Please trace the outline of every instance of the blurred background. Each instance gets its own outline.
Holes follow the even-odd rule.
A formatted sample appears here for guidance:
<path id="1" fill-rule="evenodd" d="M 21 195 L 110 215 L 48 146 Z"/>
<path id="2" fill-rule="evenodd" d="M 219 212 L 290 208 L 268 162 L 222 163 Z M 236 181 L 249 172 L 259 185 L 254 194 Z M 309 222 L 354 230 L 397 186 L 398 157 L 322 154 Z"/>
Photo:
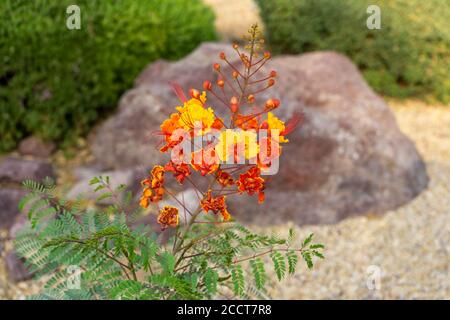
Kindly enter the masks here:
<path id="1" fill-rule="evenodd" d="M 211 66 L 220 51 L 229 50 L 229 42 L 238 41 L 252 24 L 257 23 L 264 33 L 267 49 L 273 53 L 272 66 L 279 74 L 278 87 L 271 93 L 282 100 L 281 116 L 287 117 L 295 110 L 306 114 L 305 127 L 297 131 L 280 167 L 280 176 L 268 194 L 267 205 L 260 207 L 247 199 L 231 205 L 238 220 L 266 232 L 285 233 L 293 225 L 300 237 L 312 231 L 319 242 L 326 244 L 325 260 L 319 262 L 313 271 L 305 270 L 272 288 L 266 297 L 280 299 L 450 299 L 450 0 L 166 0 L 77 1 L 35 0 L 2 0 L 0 6 L 0 299 L 19 299 L 39 289 L 41 282 L 33 280 L 22 261 L 15 255 L 12 244 L 14 235 L 27 220 L 18 212 L 17 203 L 24 194 L 20 187 L 21 180 L 53 176 L 61 188 L 73 197 L 88 192 L 87 180 L 94 175 L 107 173 L 117 184 L 126 183 L 135 188 L 146 171 L 159 156 L 146 137 L 176 104 L 168 83 L 176 79 L 186 90 L 212 77 Z M 67 7 L 74 3 L 80 8 L 80 29 L 69 30 Z M 380 29 L 368 26 L 377 16 L 379 10 Z M 375 4 L 375 11 L 367 9 Z"/>

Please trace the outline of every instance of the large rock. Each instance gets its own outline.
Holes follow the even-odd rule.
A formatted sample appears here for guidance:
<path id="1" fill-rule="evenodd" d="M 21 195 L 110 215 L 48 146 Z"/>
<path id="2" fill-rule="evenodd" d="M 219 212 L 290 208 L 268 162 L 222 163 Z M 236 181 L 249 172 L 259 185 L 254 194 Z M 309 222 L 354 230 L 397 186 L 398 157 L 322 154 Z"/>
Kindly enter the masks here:
<path id="1" fill-rule="evenodd" d="M 67 194 L 68 199 L 74 200 L 81 196 L 85 199 L 94 200 L 98 198 L 106 190 L 102 190 L 98 192 L 94 192 L 95 187 L 91 186 L 89 182 L 92 178 L 96 176 L 109 177 L 110 183 L 110 188 L 114 190 L 121 185 L 126 185 L 127 189 L 135 193 L 141 189 L 140 182 L 146 174 L 146 172 L 139 170 L 128 169 L 103 172 L 96 172 L 94 170 L 85 169 L 87 172 L 81 174 L 86 176 L 82 178 L 76 183 L 72 187 Z M 121 200 L 113 197 L 101 200 L 101 204 L 109 205 Z M 116 195 L 121 198 L 126 192 L 121 192 Z M 79 173 L 81 170 L 78 170 Z"/>
<path id="2" fill-rule="evenodd" d="M 384 101 L 374 93 L 366 83 L 357 69 L 345 56 L 332 52 L 319 52 L 295 56 L 280 56 L 273 59 L 261 70 L 265 72 L 275 69 L 279 74 L 276 87 L 260 96 L 259 102 L 272 96 L 281 99 L 282 104 L 277 113 L 286 120 L 295 111 L 304 111 L 305 119 L 303 126 L 289 136 L 291 142 L 284 147 L 278 175 L 274 177 L 268 187 L 266 202 L 260 206 L 254 200 L 244 196 L 230 202 L 231 213 L 243 220 L 250 220 L 265 224 L 291 220 L 300 223 L 332 223 L 348 216 L 369 213 L 380 213 L 408 202 L 427 186 L 428 180 L 424 164 L 412 142 L 398 130 L 394 116 Z M 160 154 L 149 145 L 143 148 L 142 139 L 153 130 L 157 130 L 161 120 L 169 114 L 178 102 L 168 83 L 176 81 L 187 91 L 190 87 L 201 88 L 203 80 L 215 80 L 215 75 L 211 71 L 211 64 L 218 61 L 217 54 L 223 50 L 230 58 L 233 53 L 228 44 L 203 44 L 189 56 L 177 62 L 158 61 L 146 68 L 136 81 L 135 88 L 126 93 L 120 103 L 119 113 L 100 127 L 93 139 L 93 148 L 99 161 L 106 166 L 119 168 L 124 166 L 155 163 L 160 160 Z M 210 97 L 207 103 L 217 107 L 218 101 Z M 117 137 L 118 141 L 112 139 L 100 139 L 106 135 Z M 122 138 L 123 132 L 127 138 Z"/>
<path id="3" fill-rule="evenodd" d="M 127 92 L 121 99 L 119 106 L 118 114 L 110 118 L 96 130 L 95 129 L 91 139 L 92 153 L 104 169 L 125 169 L 139 165 L 148 166 L 161 160 L 162 156 L 159 152 L 154 138 L 159 138 L 152 133 L 159 129 L 159 125 L 165 118 L 170 109 L 163 104 L 160 100 L 156 98 L 144 87 L 138 87 Z"/>
<path id="4" fill-rule="evenodd" d="M 8 157 L 0 163 L 0 183 L 10 183 L 21 184 L 25 180 L 31 180 L 40 181 L 47 177 L 53 177 L 55 176 L 52 165 L 48 163 L 40 161 L 34 160 L 26 160 L 12 157 Z"/>

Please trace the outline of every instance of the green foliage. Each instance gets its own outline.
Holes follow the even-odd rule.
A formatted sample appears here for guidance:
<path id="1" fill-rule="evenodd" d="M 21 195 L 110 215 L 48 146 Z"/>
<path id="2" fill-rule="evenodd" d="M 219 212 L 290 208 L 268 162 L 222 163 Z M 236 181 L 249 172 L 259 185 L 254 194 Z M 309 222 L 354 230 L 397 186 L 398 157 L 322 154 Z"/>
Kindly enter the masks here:
<path id="1" fill-rule="evenodd" d="M 450 7 L 446 1 L 436 0 L 425 1 L 415 0 L 278 0 L 270 1 L 258 0 L 262 17 L 265 23 L 267 38 L 275 53 L 299 53 L 318 50 L 333 50 L 346 54 L 359 66 L 370 85 L 380 92 L 389 96 L 399 97 L 414 96 L 426 97 L 430 95 L 444 102 L 450 101 L 450 81 L 448 76 L 450 61 Z M 369 30 L 365 24 L 369 15 L 366 11 L 369 5 L 378 5 L 381 9 L 381 30 Z"/>
<path id="2" fill-rule="evenodd" d="M 199 0 L 124 0 L 118 1 L 80 0 L 76 2 L 81 11 L 81 30 L 69 30 L 66 26 L 66 8 L 74 2 L 67 0 L 56 1 L 44 0 L 1 0 L 0 5 L 2 16 L 0 20 L 0 152 L 13 149 L 19 139 L 29 134 L 36 134 L 45 139 L 69 142 L 76 136 L 85 134 L 101 115 L 114 108 L 121 93 L 132 85 L 132 81 L 147 64 L 159 58 L 177 59 L 190 52 L 202 41 L 215 39 L 213 12 Z"/>
<path id="3" fill-rule="evenodd" d="M 225 223 L 221 225 L 214 223 L 193 224 L 189 232 L 184 232 L 178 227 L 175 235 L 165 244 L 157 243 L 157 234 L 144 224 L 130 228 L 130 221 L 125 202 L 120 201 L 124 188 L 111 189 L 108 177 L 95 177 L 90 183 L 93 189 L 102 197 L 106 192 L 114 204 L 93 209 L 84 209 L 76 203 L 71 203 L 58 196 L 51 180 L 45 180 L 43 184 L 26 180 L 23 185 L 31 192 L 21 200 L 20 209 L 27 213 L 32 228 L 23 230 L 15 242 L 17 252 L 26 259 L 26 264 L 40 277 L 45 275 L 47 280 L 43 292 L 31 299 L 206 299 L 223 294 L 225 289 L 240 297 L 262 297 L 269 279 L 263 257 L 269 256 L 278 280 L 282 280 L 286 275 L 295 273 L 299 256 L 303 257 L 309 268 L 313 267 L 314 257 L 323 258 L 321 251 L 325 246 L 313 242 L 313 234 L 307 237 L 298 248 L 294 246 L 295 235 L 292 229 L 287 239 L 257 234 L 234 222 Z M 77 287 L 69 286 L 74 277 L 74 266 L 80 281 Z M 214 219 L 210 215 L 203 219 Z"/>

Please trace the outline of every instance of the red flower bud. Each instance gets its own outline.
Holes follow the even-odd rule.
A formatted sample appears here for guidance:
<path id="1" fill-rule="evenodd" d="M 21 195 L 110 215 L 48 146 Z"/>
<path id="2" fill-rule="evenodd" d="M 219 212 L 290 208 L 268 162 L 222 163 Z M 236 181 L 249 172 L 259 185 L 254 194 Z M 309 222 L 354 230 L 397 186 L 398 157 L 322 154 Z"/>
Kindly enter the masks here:
<path id="1" fill-rule="evenodd" d="M 234 95 L 230 100 L 230 108 L 233 113 L 236 113 L 238 110 L 238 100 Z"/>
<path id="2" fill-rule="evenodd" d="M 232 75 L 234 77 L 232 78 L 237 78 L 239 74 L 237 71 L 233 71 Z"/>
<path id="3" fill-rule="evenodd" d="M 270 52 L 266 51 L 265 53 L 264 51 L 264 58 L 266 59 L 270 59 L 271 57 L 271 56 Z"/>
<path id="4" fill-rule="evenodd" d="M 212 85 L 210 81 L 204 81 L 203 83 L 203 87 L 205 90 L 210 91 L 212 89 Z"/>
<path id="5" fill-rule="evenodd" d="M 277 72 L 274 70 L 273 69 L 270 73 L 270 77 L 274 77 L 273 78 L 277 76 Z"/>
<path id="6" fill-rule="evenodd" d="M 275 84 L 275 80 L 273 79 L 269 79 L 268 82 L 268 87 L 270 87 L 274 85 Z"/>
<path id="7" fill-rule="evenodd" d="M 266 109 L 275 109 L 280 105 L 280 101 L 277 99 L 269 99 L 267 100 L 265 105 Z"/>
<path id="8" fill-rule="evenodd" d="M 220 79 L 217 81 L 217 85 L 222 88 L 224 87 L 224 80 Z"/>
<path id="9" fill-rule="evenodd" d="M 250 103 L 253 103 L 255 99 L 254 97 L 255 96 L 251 94 L 247 97 L 247 101 Z"/>
<path id="10" fill-rule="evenodd" d="M 198 90 L 191 88 L 189 91 L 189 93 L 192 98 L 199 99 L 200 97 L 200 92 Z"/>
<path id="11" fill-rule="evenodd" d="M 214 63 L 213 68 L 217 71 L 221 70 L 220 69 L 220 64 L 216 63 Z"/>
<path id="12" fill-rule="evenodd" d="M 224 52 L 220 52 L 219 56 L 220 58 L 220 59 L 224 60 L 226 57 Z"/>
<path id="13" fill-rule="evenodd" d="M 268 123 L 269 122 L 265 121 L 261 124 L 260 128 L 263 129 L 268 129 L 269 127 Z"/>

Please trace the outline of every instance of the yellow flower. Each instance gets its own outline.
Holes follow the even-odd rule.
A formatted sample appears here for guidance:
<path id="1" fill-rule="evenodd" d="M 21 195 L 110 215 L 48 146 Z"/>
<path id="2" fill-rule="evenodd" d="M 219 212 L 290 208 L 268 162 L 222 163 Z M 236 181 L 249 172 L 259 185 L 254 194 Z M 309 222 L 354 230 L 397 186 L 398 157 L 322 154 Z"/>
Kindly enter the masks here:
<path id="1" fill-rule="evenodd" d="M 180 126 L 187 130 L 193 129 L 196 124 L 200 130 L 201 127 L 200 134 L 201 134 L 207 131 L 213 125 L 215 118 L 214 112 L 212 108 L 204 108 L 204 104 L 206 101 L 206 92 L 203 92 L 199 99 L 193 98 L 185 102 L 183 106 L 176 107 L 177 111 L 180 112 L 180 117 L 178 121 Z"/>
<path id="2" fill-rule="evenodd" d="M 219 137 L 217 145 L 215 147 L 216 152 L 218 156 L 221 161 L 227 161 L 232 154 L 234 158 L 229 160 L 233 160 L 235 163 L 239 161 L 238 156 L 243 154 L 246 159 L 251 159 L 257 156 L 259 149 L 257 141 L 257 135 L 255 131 L 249 131 L 227 129 L 227 130 L 222 131 Z"/>
<path id="3" fill-rule="evenodd" d="M 268 120 L 267 118 L 268 128 L 269 130 L 273 130 L 274 129 L 279 130 L 279 135 L 280 133 L 279 139 L 279 143 L 285 143 L 290 141 L 280 134 L 285 130 L 285 125 L 283 121 L 282 121 L 273 114 L 274 113 L 268 112 Z"/>

